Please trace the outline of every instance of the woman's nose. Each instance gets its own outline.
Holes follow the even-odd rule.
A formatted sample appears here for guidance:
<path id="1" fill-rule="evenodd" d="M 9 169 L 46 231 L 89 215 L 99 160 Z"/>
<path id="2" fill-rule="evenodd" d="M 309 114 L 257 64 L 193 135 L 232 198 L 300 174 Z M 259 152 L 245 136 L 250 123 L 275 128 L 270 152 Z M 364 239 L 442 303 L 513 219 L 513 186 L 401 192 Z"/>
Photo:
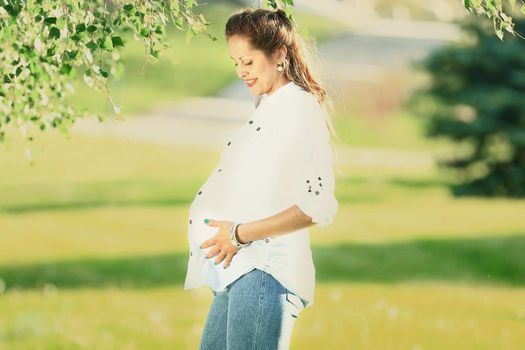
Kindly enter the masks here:
<path id="1" fill-rule="evenodd" d="M 247 72 L 244 70 L 240 68 L 237 69 L 237 74 L 239 78 L 243 79 L 246 75 L 247 77 Z"/>

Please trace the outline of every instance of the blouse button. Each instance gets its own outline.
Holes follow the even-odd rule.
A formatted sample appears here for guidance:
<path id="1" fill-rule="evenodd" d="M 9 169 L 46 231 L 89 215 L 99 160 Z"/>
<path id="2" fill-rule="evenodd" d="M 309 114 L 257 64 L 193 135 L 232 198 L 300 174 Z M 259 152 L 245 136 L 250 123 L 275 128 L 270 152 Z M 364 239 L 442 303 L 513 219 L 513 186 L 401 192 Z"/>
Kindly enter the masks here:
<path id="1" fill-rule="evenodd" d="M 267 237 L 265 240 L 266 243 L 269 243 L 269 239 Z"/>
<path id="2" fill-rule="evenodd" d="M 229 146 L 231 143 L 231 141 L 229 141 L 227 145 Z"/>
<path id="3" fill-rule="evenodd" d="M 253 124 L 253 120 L 251 120 L 250 119 L 249 124 Z"/>
<path id="4" fill-rule="evenodd" d="M 192 256 L 192 252 L 190 252 L 190 256 Z"/>
<path id="5" fill-rule="evenodd" d="M 192 224 L 192 220 L 190 218 L 189 223 L 190 224 Z"/>
<path id="6" fill-rule="evenodd" d="M 199 191 L 198 194 L 199 195 L 203 192 L 201 191 Z"/>
<path id="7" fill-rule="evenodd" d="M 256 130 L 258 131 L 262 128 L 259 127 L 258 126 Z"/>

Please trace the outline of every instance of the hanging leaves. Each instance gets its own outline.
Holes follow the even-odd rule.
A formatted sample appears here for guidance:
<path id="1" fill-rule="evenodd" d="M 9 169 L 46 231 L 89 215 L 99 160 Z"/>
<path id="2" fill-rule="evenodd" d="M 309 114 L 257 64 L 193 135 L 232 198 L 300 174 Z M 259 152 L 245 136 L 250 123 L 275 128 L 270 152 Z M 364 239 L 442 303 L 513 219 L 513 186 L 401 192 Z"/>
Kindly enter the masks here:
<path id="1" fill-rule="evenodd" d="M 514 30 L 515 24 L 512 17 L 504 11 L 504 5 L 507 4 L 511 11 L 515 11 L 518 5 L 520 8 L 520 12 L 525 15 L 525 2 L 522 0 L 516 1 L 518 0 L 463 0 L 463 4 L 467 11 L 476 13 L 487 17 L 492 20 L 495 33 L 500 40 L 503 40 L 505 32 L 515 35 L 522 36 Z"/>
<path id="2" fill-rule="evenodd" d="M 114 104 L 107 86 L 108 79 L 117 78 L 122 70 L 119 51 L 124 47 L 123 33 L 130 32 L 134 38 L 144 43 L 146 55 L 145 63 L 160 59 L 162 50 L 168 47 L 166 39 L 166 29 L 170 22 L 183 31 L 188 23 L 188 35 L 194 36 L 203 33 L 213 41 L 218 40 L 207 32 L 205 16 L 193 14 L 194 7 L 201 6 L 195 1 L 168 0 L 134 1 L 114 0 L 110 2 L 102 0 L 85 2 L 68 0 L 64 1 L 43 0 L 37 1 L 13 0 L 0 0 L 0 104 L 0 142 L 5 136 L 5 125 L 12 124 L 17 126 L 26 140 L 33 140 L 33 131 L 54 128 L 64 131 L 78 118 L 92 113 L 74 110 L 68 103 L 68 98 L 74 92 L 72 83 L 78 70 L 86 85 L 94 89 L 106 91 L 116 117 L 120 112 L 120 107 Z M 98 120 L 104 119 L 97 115 Z"/>

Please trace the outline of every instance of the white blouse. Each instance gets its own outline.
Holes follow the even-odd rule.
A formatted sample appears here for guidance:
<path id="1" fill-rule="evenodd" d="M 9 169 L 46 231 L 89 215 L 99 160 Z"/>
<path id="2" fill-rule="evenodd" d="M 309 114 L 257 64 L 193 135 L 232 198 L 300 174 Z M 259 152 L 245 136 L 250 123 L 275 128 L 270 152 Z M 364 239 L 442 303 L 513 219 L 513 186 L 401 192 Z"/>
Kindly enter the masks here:
<path id="1" fill-rule="evenodd" d="M 288 82 L 269 95 L 262 95 L 256 108 L 250 118 L 238 129 L 226 137 L 219 163 L 199 190 L 190 206 L 188 227 L 189 257 L 184 288 L 186 290 L 206 285 L 216 291 L 225 290 L 228 285 L 244 274 L 255 268 L 268 272 L 285 287 L 306 301 L 306 307 L 313 305 L 315 282 L 315 272 L 310 244 L 308 227 L 277 236 L 255 241 L 248 246 L 240 249 L 233 257 L 229 267 L 223 268 L 224 261 L 214 266 L 216 256 L 211 259 L 204 258 L 211 248 L 199 249 L 200 244 L 218 232 L 219 228 L 205 225 L 204 218 L 244 223 L 268 217 L 287 209 L 295 204 L 319 226 L 325 226 L 331 223 L 339 205 L 334 195 L 335 181 L 332 166 L 333 159 L 329 142 L 329 134 L 324 111 L 314 95 L 293 82 Z"/>

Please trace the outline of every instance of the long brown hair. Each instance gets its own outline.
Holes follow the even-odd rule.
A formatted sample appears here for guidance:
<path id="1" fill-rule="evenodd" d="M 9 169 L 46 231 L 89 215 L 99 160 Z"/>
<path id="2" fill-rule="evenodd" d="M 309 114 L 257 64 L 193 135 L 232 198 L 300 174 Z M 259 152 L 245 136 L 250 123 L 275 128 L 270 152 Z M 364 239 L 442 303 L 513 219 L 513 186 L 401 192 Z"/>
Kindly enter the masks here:
<path id="1" fill-rule="evenodd" d="M 274 10 L 245 8 L 231 15 L 225 26 L 225 32 L 226 38 L 236 35 L 246 38 L 252 47 L 263 52 L 267 57 L 271 57 L 280 47 L 286 47 L 287 51 L 283 73 L 287 79 L 292 81 L 307 91 L 315 95 L 319 103 L 326 112 L 326 123 L 331 136 L 330 143 L 334 160 L 337 156 L 334 141 L 341 142 L 335 130 L 330 116 L 333 109 L 333 102 L 322 85 L 319 78 L 314 78 L 310 62 L 319 57 L 316 42 L 310 38 L 306 39 L 299 32 L 296 22 L 287 17 L 286 13 L 281 9 Z M 342 175 L 337 162 L 335 162 L 337 173 Z"/>

